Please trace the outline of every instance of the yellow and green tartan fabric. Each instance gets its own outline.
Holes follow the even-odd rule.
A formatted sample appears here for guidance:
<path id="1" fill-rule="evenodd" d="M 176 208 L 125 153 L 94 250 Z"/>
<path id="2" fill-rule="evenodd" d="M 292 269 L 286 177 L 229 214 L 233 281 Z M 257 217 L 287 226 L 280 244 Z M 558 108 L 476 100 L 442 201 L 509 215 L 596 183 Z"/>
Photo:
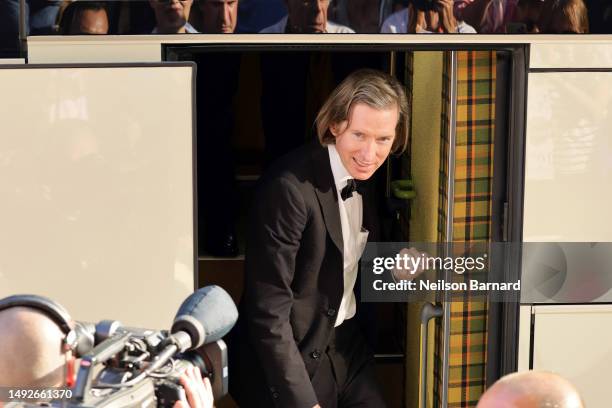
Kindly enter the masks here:
<path id="1" fill-rule="evenodd" d="M 491 207 L 493 175 L 493 152 L 495 112 L 496 53 L 489 51 L 458 51 L 457 56 L 457 92 L 455 170 L 452 222 L 453 242 L 488 242 L 491 235 Z M 474 407 L 484 390 L 485 380 L 487 329 L 487 302 L 469 298 L 469 294 L 453 295 L 451 310 L 448 407 Z M 442 133 L 438 229 L 440 242 L 446 241 L 447 196 L 449 140 L 448 126 L 442 125 Z M 437 320 L 436 335 L 436 351 L 434 373 L 434 407 L 440 407 L 441 374 L 442 338 L 441 322 Z M 450 104 L 450 57 L 445 60 L 445 75 L 443 89 L 442 124 L 447 124 Z"/>

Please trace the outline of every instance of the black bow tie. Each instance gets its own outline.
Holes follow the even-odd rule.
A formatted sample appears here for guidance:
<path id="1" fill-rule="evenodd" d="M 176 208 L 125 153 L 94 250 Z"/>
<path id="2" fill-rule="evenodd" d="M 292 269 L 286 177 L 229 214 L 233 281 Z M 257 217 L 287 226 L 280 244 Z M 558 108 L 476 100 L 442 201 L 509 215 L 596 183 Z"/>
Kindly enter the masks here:
<path id="1" fill-rule="evenodd" d="M 363 196 L 364 182 L 353 179 L 348 179 L 347 184 L 341 191 L 341 197 L 343 201 L 344 201 L 353 195 L 354 192 L 357 192 Z"/>

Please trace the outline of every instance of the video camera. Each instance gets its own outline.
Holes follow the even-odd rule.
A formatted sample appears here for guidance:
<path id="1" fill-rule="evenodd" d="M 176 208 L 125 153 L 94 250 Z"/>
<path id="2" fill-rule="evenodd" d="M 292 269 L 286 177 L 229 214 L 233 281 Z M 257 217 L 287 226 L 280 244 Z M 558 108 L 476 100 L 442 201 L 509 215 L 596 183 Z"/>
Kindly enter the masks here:
<path id="1" fill-rule="evenodd" d="M 179 382 L 180 374 L 191 365 L 198 367 L 203 375 L 210 379 L 215 400 L 227 394 L 228 385 L 227 348 L 222 339 L 231 329 L 237 320 L 238 314 L 236 307 L 230 296 L 219 286 L 207 286 L 196 291 L 183 302 L 176 315 L 170 331 L 160 331 L 137 328 L 123 327 L 119 321 L 106 320 L 95 324 L 76 322 L 70 335 L 81 360 L 74 386 L 71 390 L 70 398 L 62 401 L 52 401 L 44 406 L 63 407 L 105 407 L 172 407 L 177 400 L 186 401 L 185 393 Z M 29 408 L 34 405 L 22 405 Z"/>

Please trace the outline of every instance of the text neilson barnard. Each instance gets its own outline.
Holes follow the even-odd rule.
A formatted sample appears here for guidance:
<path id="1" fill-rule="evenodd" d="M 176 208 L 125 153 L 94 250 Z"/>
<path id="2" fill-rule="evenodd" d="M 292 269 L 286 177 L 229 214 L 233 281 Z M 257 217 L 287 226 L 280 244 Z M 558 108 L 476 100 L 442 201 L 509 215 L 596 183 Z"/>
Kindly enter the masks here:
<path id="1" fill-rule="evenodd" d="M 373 283 L 374 290 L 379 291 L 393 290 L 416 291 L 425 291 L 430 290 L 435 291 L 440 290 L 465 291 L 469 290 L 476 291 L 520 291 L 521 287 L 521 281 L 511 282 L 481 282 L 477 280 L 470 280 L 467 282 L 448 282 L 441 279 L 434 281 L 421 280 L 417 282 L 404 280 L 397 282 L 384 282 L 381 280 L 375 280 Z"/>

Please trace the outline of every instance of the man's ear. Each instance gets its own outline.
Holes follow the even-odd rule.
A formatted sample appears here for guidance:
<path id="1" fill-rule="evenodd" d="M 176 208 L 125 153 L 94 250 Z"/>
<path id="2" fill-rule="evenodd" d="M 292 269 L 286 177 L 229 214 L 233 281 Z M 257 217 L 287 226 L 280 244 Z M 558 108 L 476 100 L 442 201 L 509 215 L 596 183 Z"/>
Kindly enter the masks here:
<path id="1" fill-rule="evenodd" d="M 338 124 L 331 124 L 329 128 L 331 134 L 335 137 L 337 137 L 339 133 L 339 131 Z"/>
<path id="2" fill-rule="evenodd" d="M 344 122 L 331 124 L 329 128 L 331 134 L 335 137 L 339 135 L 345 130 L 347 125 L 346 121 Z"/>

